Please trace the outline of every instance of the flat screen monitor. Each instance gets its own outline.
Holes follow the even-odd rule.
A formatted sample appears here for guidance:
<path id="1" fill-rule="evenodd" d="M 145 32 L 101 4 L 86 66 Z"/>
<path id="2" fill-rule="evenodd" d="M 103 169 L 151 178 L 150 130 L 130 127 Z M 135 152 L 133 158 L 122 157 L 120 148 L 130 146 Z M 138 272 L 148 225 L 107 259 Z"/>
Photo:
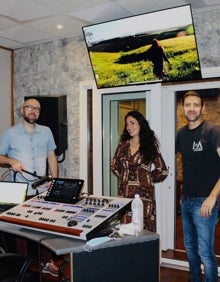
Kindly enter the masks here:
<path id="1" fill-rule="evenodd" d="M 23 203 L 26 199 L 28 187 L 28 183 L 22 182 L 20 182 L 0 181 L 0 205 L 17 205 Z"/>
<path id="2" fill-rule="evenodd" d="M 201 73 L 199 57 L 192 14 L 190 5 L 186 5 L 178 7 L 171 8 L 158 11 L 120 19 L 82 27 L 83 32 L 97 88 L 102 88 L 126 86 L 130 85 L 160 82 L 170 82 L 196 80 L 201 79 Z"/>
<path id="3" fill-rule="evenodd" d="M 83 187 L 84 181 L 85 180 L 79 179 L 74 179 L 58 178 L 54 178 L 51 183 L 50 187 L 48 189 L 46 197 L 45 195 L 45 200 L 47 201 L 51 201 L 67 203 L 75 203 L 80 200 L 79 199 Z"/>

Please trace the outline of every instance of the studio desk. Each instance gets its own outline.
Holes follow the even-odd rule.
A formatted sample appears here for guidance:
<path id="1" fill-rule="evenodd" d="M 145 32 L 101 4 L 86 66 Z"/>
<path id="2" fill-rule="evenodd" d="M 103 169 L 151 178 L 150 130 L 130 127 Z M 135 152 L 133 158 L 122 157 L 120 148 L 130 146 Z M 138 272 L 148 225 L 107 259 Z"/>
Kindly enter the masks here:
<path id="1" fill-rule="evenodd" d="M 4 213 L 0 214 L 0 232 L 9 233 L 26 238 L 46 247 L 57 255 L 69 255 L 70 274 L 71 282 L 135 282 L 159 282 L 159 235 L 148 231 L 144 231 L 138 236 L 127 235 L 122 238 L 109 241 L 94 247 L 90 253 L 84 249 L 87 241 L 97 236 L 97 232 L 110 222 L 123 211 L 127 210 L 131 203 L 132 199 L 108 197 L 103 197 L 89 196 L 74 204 L 69 204 L 45 200 L 45 195 L 41 194 L 9 210 Z"/>

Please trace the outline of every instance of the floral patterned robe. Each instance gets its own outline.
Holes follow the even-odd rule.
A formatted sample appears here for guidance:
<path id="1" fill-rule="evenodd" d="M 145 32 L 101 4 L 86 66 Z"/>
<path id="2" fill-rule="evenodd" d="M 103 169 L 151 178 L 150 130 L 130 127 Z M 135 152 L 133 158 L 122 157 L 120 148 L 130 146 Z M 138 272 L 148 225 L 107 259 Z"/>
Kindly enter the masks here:
<path id="1" fill-rule="evenodd" d="M 133 198 L 135 194 L 139 193 L 144 205 L 144 228 L 152 232 L 156 232 L 156 209 L 155 194 L 154 183 L 162 182 L 166 178 L 168 174 L 168 170 L 160 152 L 158 152 L 157 156 L 152 160 L 148 163 L 143 161 L 143 157 L 138 150 L 134 155 L 131 155 L 129 141 L 121 142 L 118 146 L 113 157 L 111 168 L 112 172 L 119 178 L 118 196 L 129 198 Z"/>

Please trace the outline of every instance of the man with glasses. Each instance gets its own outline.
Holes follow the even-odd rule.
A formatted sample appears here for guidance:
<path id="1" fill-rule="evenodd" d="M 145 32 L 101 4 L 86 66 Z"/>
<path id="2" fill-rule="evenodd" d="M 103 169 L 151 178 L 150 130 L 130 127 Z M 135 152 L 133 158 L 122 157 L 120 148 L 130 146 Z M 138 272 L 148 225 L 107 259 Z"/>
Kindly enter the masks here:
<path id="1" fill-rule="evenodd" d="M 58 177 L 58 165 L 57 158 L 55 154 L 56 145 L 50 128 L 36 123 L 39 117 L 41 107 L 39 101 L 31 98 L 25 101 L 21 109 L 21 114 L 22 118 L 21 122 L 15 125 L 6 131 L 5 131 L 0 140 L 0 165 L 8 165 L 11 169 L 11 180 L 17 182 L 28 182 L 28 198 L 35 196 L 38 192 L 40 193 L 46 190 L 50 183 L 43 184 L 35 189 L 31 188 L 34 181 L 35 183 L 37 179 L 35 175 L 40 176 L 44 176 L 49 173 L 55 178 Z M 58 269 L 51 258 L 51 252 L 43 247 L 41 249 L 42 262 L 43 266 L 42 272 L 50 274 L 54 276 L 58 276 Z M 15 240 L 11 240 L 8 238 L 10 241 L 10 246 L 11 248 L 11 243 L 16 242 L 16 251 L 25 255 L 29 254 L 29 249 L 33 253 L 34 247 L 29 241 L 28 246 L 25 239 L 17 238 Z M 33 173 L 33 175 L 25 172 L 25 171 Z"/>
<path id="2" fill-rule="evenodd" d="M 32 183 L 38 179 L 36 177 L 26 173 L 23 171 L 33 172 L 39 176 L 43 176 L 47 174 L 47 163 L 49 172 L 54 177 L 58 177 L 58 167 L 57 158 L 55 154 L 56 145 L 51 131 L 49 127 L 43 126 L 36 123 L 39 117 L 41 107 L 39 102 L 35 99 L 29 99 L 25 101 L 21 110 L 22 122 L 7 130 L 3 135 L 0 141 L 0 165 L 7 165 L 12 168 L 11 179 L 17 182 L 29 182 L 28 193 L 28 197 L 35 196 L 37 190 L 32 188 Z M 38 192 L 42 192 L 46 189 L 47 185 L 42 185 L 37 188 Z"/>

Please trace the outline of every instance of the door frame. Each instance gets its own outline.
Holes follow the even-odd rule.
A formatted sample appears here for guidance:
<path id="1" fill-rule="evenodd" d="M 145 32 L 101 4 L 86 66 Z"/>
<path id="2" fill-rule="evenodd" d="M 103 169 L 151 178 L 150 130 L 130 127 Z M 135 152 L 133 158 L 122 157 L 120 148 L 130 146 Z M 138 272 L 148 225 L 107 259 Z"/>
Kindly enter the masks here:
<path id="1" fill-rule="evenodd" d="M 163 99 L 161 93 L 161 83 L 124 87 L 101 89 L 97 89 L 93 81 L 80 82 L 80 178 L 85 179 L 85 187 L 84 185 L 85 192 L 88 192 L 88 150 L 84 150 L 88 147 L 88 114 L 87 103 L 88 99 L 87 94 L 88 90 L 92 89 L 92 105 L 94 110 L 92 111 L 93 143 L 93 191 L 95 195 L 102 196 L 103 192 L 102 185 L 103 180 L 102 175 L 102 160 L 103 156 L 102 147 L 102 138 L 103 134 L 102 123 L 102 95 L 107 94 L 141 92 L 145 92 L 147 96 L 148 109 L 147 114 L 149 119 L 149 123 L 155 132 L 159 140 L 161 140 L 161 150 L 163 155 L 166 156 L 164 150 L 167 149 L 163 145 L 163 138 L 162 122 L 165 118 L 166 114 L 164 113 L 166 109 L 163 104 Z M 167 211 L 167 205 L 162 203 L 164 195 L 169 196 L 166 192 L 168 188 L 168 180 L 163 181 L 165 182 L 155 184 L 155 190 L 157 205 L 157 232 L 161 237 L 161 248 L 166 250 L 167 240 L 167 226 L 162 219 L 162 215 L 164 216 Z M 174 233 L 170 234 L 171 230 L 169 230 L 169 238 L 174 236 Z M 164 157 L 164 158 L 166 162 L 166 157 Z"/>
<path id="2" fill-rule="evenodd" d="M 141 100 L 139 99 L 145 100 L 145 104 L 148 99 L 148 95 L 151 92 L 149 91 L 137 92 L 121 93 L 119 92 L 115 94 L 102 95 L 102 122 L 103 126 L 102 137 L 102 155 L 103 159 L 102 163 L 103 163 L 102 167 L 103 171 L 102 179 L 103 187 L 102 193 L 107 196 L 117 196 L 117 189 L 118 191 L 117 183 L 117 179 L 112 173 L 110 167 L 112 158 L 119 141 L 120 136 L 118 131 L 119 131 L 118 127 L 119 119 L 118 121 L 119 115 L 119 102 L 131 100 Z M 146 108 L 146 119 L 148 119 L 148 114 Z"/>
<path id="3" fill-rule="evenodd" d="M 88 147 L 88 141 L 87 130 L 88 126 L 87 107 L 87 91 L 92 89 L 93 95 L 93 122 L 93 164 L 94 194 L 98 195 L 102 195 L 102 137 L 102 105 L 101 98 L 103 94 L 112 93 L 133 92 L 151 90 L 150 97 L 148 93 L 148 104 L 150 99 L 150 112 L 148 112 L 150 121 L 150 125 L 154 130 L 160 141 L 162 154 L 169 168 L 169 174 L 167 179 L 163 182 L 155 185 L 158 221 L 157 224 L 157 232 L 160 236 L 161 242 L 160 246 L 162 250 L 174 249 L 175 231 L 175 190 L 176 186 L 175 181 L 175 141 L 176 125 L 175 118 L 176 104 L 175 92 L 200 89 L 220 88 L 220 81 L 206 81 L 195 83 L 189 83 L 177 85 L 165 85 L 158 84 L 135 86 L 107 89 L 97 89 L 94 81 L 80 82 L 80 177 L 85 180 L 85 190 L 87 190 L 87 168 L 88 156 L 84 149 Z M 167 266 L 184 269 L 188 270 L 188 262 L 173 259 L 169 259 L 161 257 L 161 264 Z"/>
<path id="4" fill-rule="evenodd" d="M 197 90 L 217 88 L 220 88 L 220 81 L 212 81 L 204 80 L 203 82 L 182 84 L 178 85 L 170 85 L 162 87 L 162 97 L 167 97 L 163 101 L 164 108 L 165 106 L 168 112 L 170 113 L 165 120 L 162 121 L 162 126 L 163 144 L 167 149 L 165 150 L 167 162 L 170 164 L 169 169 L 169 187 L 168 192 L 169 196 L 165 195 L 163 199 L 168 199 L 161 204 L 167 202 L 167 209 L 163 218 L 163 221 L 166 221 L 166 217 L 167 218 L 173 217 L 171 221 L 167 221 L 167 227 L 165 233 L 167 235 L 162 238 L 167 241 L 162 245 L 167 247 L 163 250 L 169 249 L 173 250 L 175 247 L 175 224 L 176 217 L 171 215 L 176 215 L 175 205 L 171 204 L 176 202 L 176 185 L 175 148 L 175 140 L 170 136 L 176 136 L 176 92 L 180 91 Z M 164 258 L 162 256 L 161 261 L 162 265 L 174 267 L 180 269 L 188 270 L 188 262 L 179 260 Z M 167 127 L 166 124 L 169 124 L 169 134 L 166 136 L 165 132 Z M 169 237 L 170 230 L 174 237 Z M 218 272 L 220 276 L 220 267 L 218 267 Z"/>
<path id="5" fill-rule="evenodd" d="M 154 84 L 124 87 L 101 89 L 97 89 L 95 85 L 94 81 L 85 81 L 80 83 L 80 176 L 84 178 L 85 182 L 85 188 L 87 191 L 88 183 L 88 170 L 87 166 L 88 158 L 87 153 L 87 149 L 85 153 L 85 148 L 88 148 L 88 131 L 87 129 L 89 124 L 88 117 L 88 99 L 87 94 L 88 90 L 92 90 L 92 106 L 94 110 L 92 112 L 93 141 L 93 181 L 94 179 L 93 187 L 94 185 L 93 191 L 97 196 L 102 194 L 102 188 L 100 184 L 102 183 L 102 115 L 102 95 L 106 94 L 125 93 L 140 92 L 144 92 L 144 91 L 148 93 L 148 101 L 150 101 L 148 112 L 149 119 L 150 125 L 154 130 L 160 140 L 161 134 L 161 110 L 157 108 L 161 103 L 161 83 Z M 157 120 L 151 120 L 151 114 L 157 111 Z"/>

